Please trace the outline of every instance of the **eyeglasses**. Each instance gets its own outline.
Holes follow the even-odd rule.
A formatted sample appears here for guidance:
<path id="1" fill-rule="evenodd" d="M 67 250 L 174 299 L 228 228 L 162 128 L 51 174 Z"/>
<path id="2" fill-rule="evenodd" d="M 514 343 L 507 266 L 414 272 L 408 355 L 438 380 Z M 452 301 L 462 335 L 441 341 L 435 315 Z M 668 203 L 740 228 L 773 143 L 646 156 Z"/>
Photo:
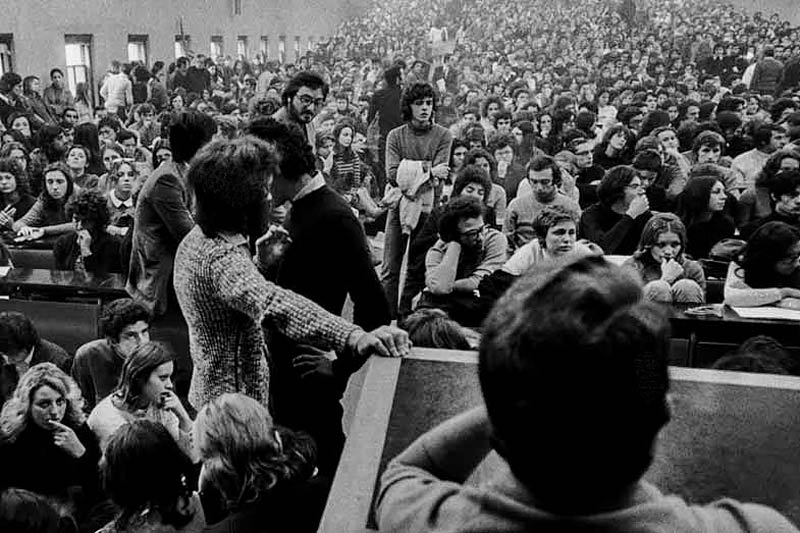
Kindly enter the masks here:
<path id="1" fill-rule="evenodd" d="M 306 95 L 302 95 L 297 97 L 300 102 L 303 106 L 308 107 L 312 106 L 318 107 L 324 104 L 325 101 L 324 98 L 316 98 L 316 99 Z"/>
<path id="2" fill-rule="evenodd" d="M 464 232 L 460 234 L 461 237 L 467 239 L 475 239 L 480 236 L 484 234 L 486 230 L 485 224 L 478 228 Z"/>
<path id="3" fill-rule="evenodd" d="M 529 179 L 531 185 L 537 185 L 545 187 L 553 184 L 553 180 L 551 179 Z"/>
<path id="4" fill-rule="evenodd" d="M 592 152 L 590 151 L 581 151 L 573 153 L 577 156 L 586 156 L 591 155 Z"/>
<path id="5" fill-rule="evenodd" d="M 644 187 L 643 183 L 639 182 L 640 183 L 631 183 L 625 187 L 635 190 L 639 190 L 644 188 Z"/>

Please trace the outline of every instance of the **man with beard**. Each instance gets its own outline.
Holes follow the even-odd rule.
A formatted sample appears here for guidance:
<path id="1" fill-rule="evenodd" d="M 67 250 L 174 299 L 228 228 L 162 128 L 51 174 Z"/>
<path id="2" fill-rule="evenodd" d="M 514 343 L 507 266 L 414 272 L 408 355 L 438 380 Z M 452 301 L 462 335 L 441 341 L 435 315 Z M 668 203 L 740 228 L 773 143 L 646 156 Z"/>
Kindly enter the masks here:
<path id="1" fill-rule="evenodd" d="M 531 194 L 524 195 L 516 198 L 509 204 L 504 223 L 504 231 L 511 249 L 515 249 L 528 243 L 535 237 L 533 222 L 539 212 L 547 205 L 560 205 L 573 212 L 580 213 L 580 207 L 575 201 L 557 191 L 561 183 L 561 171 L 554 158 L 547 156 L 542 156 L 532 160 L 528 167 L 528 179 L 531 185 Z"/>
<path id="2" fill-rule="evenodd" d="M 288 125 L 297 125 L 303 133 L 307 143 L 315 150 L 315 144 L 316 131 L 313 121 L 319 110 L 323 106 L 329 90 L 329 86 L 318 74 L 308 71 L 301 71 L 290 80 L 282 94 L 283 107 L 276 112 L 272 118 Z"/>
<path id="3" fill-rule="evenodd" d="M 453 199 L 446 205 L 439 224 L 439 239 L 426 255 L 425 289 L 419 304 L 419 308 L 439 308 L 445 310 L 452 319 L 466 326 L 477 325 L 478 321 L 474 313 L 478 298 L 477 290 L 481 281 L 503 265 L 506 260 L 507 240 L 502 233 L 489 227 L 484 221 L 485 206 L 478 198 L 463 195 Z"/>

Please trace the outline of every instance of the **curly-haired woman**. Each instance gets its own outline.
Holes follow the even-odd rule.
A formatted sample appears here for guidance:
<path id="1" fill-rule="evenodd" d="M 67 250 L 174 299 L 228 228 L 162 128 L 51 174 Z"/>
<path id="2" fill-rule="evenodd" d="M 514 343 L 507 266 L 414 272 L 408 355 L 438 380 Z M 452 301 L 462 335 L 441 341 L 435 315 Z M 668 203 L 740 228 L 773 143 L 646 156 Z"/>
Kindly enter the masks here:
<path id="1" fill-rule="evenodd" d="M 80 390 L 69 376 L 52 363 L 40 363 L 32 367 L 22 376 L 11 398 L 5 404 L 0 415 L 0 487 L 12 486 L 29 490 L 58 500 L 77 511 L 85 510 L 97 493 L 98 481 L 96 471 L 100 453 L 95 437 L 85 422 Z"/>
<path id="2" fill-rule="evenodd" d="M 82 271 L 101 276 L 111 273 L 122 273 L 119 241 L 107 233 L 106 229 L 109 224 L 110 218 L 107 201 L 98 190 L 83 190 L 67 206 L 68 215 L 72 217 L 76 231 L 62 236 L 56 241 L 53 249 L 56 268 L 60 270 L 71 270 Z"/>

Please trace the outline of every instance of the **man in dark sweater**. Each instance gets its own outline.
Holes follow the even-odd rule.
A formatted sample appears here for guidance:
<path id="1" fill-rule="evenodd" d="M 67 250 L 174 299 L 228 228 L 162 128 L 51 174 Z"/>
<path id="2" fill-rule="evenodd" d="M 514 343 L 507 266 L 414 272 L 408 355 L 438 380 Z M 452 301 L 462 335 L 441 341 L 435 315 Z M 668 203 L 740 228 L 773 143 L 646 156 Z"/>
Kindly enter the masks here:
<path id="1" fill-rule="evenodd" d="M 128 298 L 122 298 L 109 303 L 104 309 L 100 319 L 101 331 L 104 337 L 85 344 L 77 350 L 72 370 L 72 375 L 81 390 L 84 401 L 84 408 L 88 414 L 96 404 L 116 389 L 125 359 L 140 345 L 151 340 L 149 331 L 151 316 L 144 305 Z"/>
<path id="2" fill-rule="evenodd" d="M 618 166 L 611 169 L 604 177 L 600 183 L 597 191 L 600 201 L 586 209 L 581 216 L 579 232 L 581 237 L 599 245 L 607 255 L 631 255 L 637 248 L 643 228 L 652 215 L 649 209 L 649 203 L 641 179 L 631 166 Z"/>
<path id="3" fill-rule="evenodd" d="M 377 115 L 379 131 L 379 144 L 378 148 L 380 173 L 378 183 L 381 191 L 386 183 L 385 168 L 385 155 L 386 141 L 389 131 L 404 124 L 401 113 L 402 75 L 402 66 L 396 65 L 384 71 L 384 78 L 385 84 L 383 88 L 377 90 L 370 101 L 366 123 L 371 124 Z"/>
<path id="4" fill-rule="evenodd" d="M 299 129 L 266 118 L 253 121 L 248 132 L 276 145 L 281 157 L 280 171 L 273 178 L 273 201 L 281 205 L 288 200 L 292 205 L 287 227 L 291 242 L 279 259 L 276 283 L 308 298 L 333 314 L 341 314 L 348 294 L 354 303 L 353 322 L 368 331 L 391 322 L 387 301 L 371 260 L 371 256 L 362 227 L 347 203 L 339 194 L 325 184 L 324 177 L 316 171 L 313 155 L 306 145 Z M 274 360 L 273 377 L 271 381 L 272 411 L 277 423 L 308 432 L 317 442 L 319 467 L 323 473 L 333 475 L 344 444 L 344 436 L 341 426 L 343 411 L 340 401 L 350 376 L 364 361 L 348 358 L 330 359 L 321 352 L 294 344 L 284 337 L 276 334 L 271 337 L 270 350 Z"/>

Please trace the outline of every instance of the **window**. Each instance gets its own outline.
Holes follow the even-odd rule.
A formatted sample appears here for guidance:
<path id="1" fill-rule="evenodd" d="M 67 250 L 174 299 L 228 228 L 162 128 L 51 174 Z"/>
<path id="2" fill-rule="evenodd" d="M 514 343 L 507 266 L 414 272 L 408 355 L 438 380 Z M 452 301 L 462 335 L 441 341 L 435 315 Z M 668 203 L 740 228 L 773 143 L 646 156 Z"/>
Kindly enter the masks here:
<path id="1" fill-rule="evenodd" d="M 217 35 L 211 37 L 210 50 L 210 57 L 215 60 L 223 56 L 224 55 L 223 38 L 222 36 Z"/>
<path id="2" fill-rule="evenodd" d="M 128 62 L 139 62 L 147 67 L 148 63 L 148 35 L 128 35 Z"/>
<path id="3" fill-rule="evenodd" d="M 309 52 L 313 52 L 314 50 L 314 38 L 313 36 L 309 36 L 308 38 L 307 49 Z"/>
<path id="4" fill-rule="evenodd" d="M 0 34 L 0 75 L 4 74 L 4 73 L 13 71 L 14 66 L 13 43 L 13 38 L 12 34 Z"/>
<path id="5" fill-rule="evenodd" d="M 279 36 L 278 49 L 278 59 L 280 63 L 284 63 L 286 59 L 286 36 L 282 35 Z"/>
<path id="6" fill-rule="evenodd" d="M 65 35 L 65 46 L 66 74 L 68 86 L 74 96 L 78 83 L 85 83 L 88 89 L 89 96 L 93 100 L 94 86 L 93 88 L 92 65 L 91 61 L 92 51 L 92 35 Z"/>
<path id="7" fill-rule="evenodd" d="M 300 36 L 295 36 L 294 41 L 294 61 L 297 62 L 299 61 L 301 52 L 300 47 Z"/>
<path id="8" fill-rule="evenodd" d="M 269 36 L 261 36 L 260 43 L 260 51 L 264 60 L 269 58 Z"/>
<path id="9" fill-rule="evenodd" d="M 233 9 L 234 15 L 241 15 L 242 13 L 242 0 L 233 0 Z"/>
<path id="10" fill-rule="evenodd" d="M 174 50 L 176 59 L 182 57 L 187 57 L 187 51 L 191 49 L 191 39 L 189 35 L 184 34 L 182 35 L 175 35 L 175 41 Z"/>
<path id="11" fill-rule="evenodd" d="M 243 59 L 247 59 L 248 55 L 248 40 L 247 36 L 241 36 L 241 35 L 237 37 L 237 53 L 238 57 Z"/>

